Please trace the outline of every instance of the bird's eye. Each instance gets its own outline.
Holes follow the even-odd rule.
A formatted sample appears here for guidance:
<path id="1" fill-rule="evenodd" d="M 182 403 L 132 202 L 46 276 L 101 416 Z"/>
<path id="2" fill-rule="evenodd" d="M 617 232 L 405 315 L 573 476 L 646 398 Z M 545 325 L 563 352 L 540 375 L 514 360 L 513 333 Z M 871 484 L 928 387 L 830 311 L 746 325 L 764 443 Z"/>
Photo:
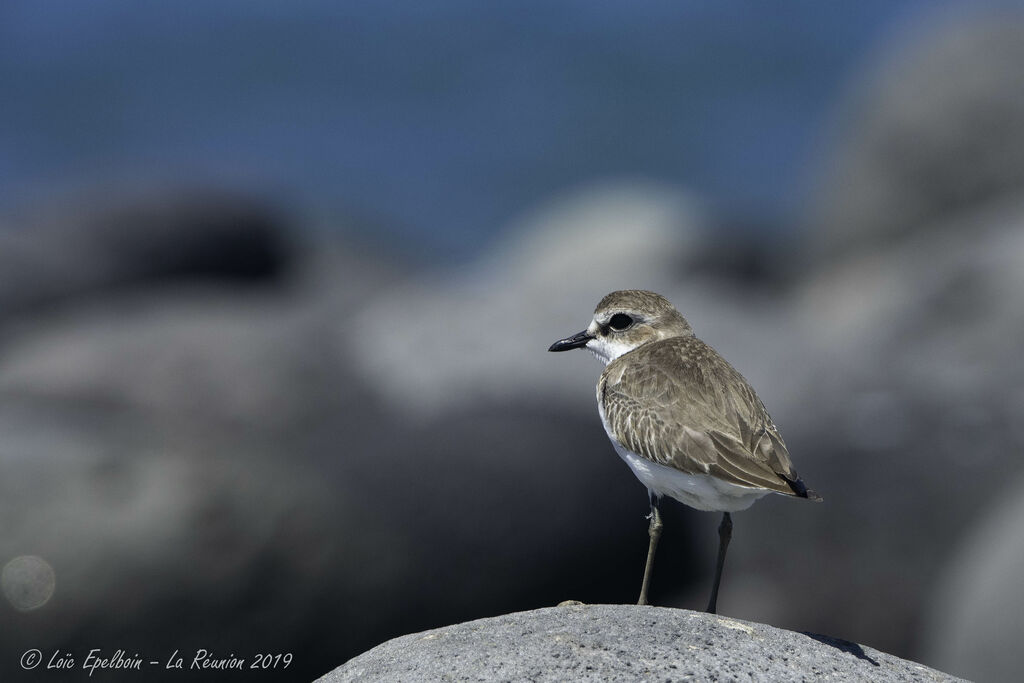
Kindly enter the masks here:
<path id="1" fill-rule="evenodd" d="M 633 319 L 629 316 L 622 313 L 618 313 L 611 317 L 608 323 L 612 330 L 621 331 L 627 329 L 634 323 Z"/>

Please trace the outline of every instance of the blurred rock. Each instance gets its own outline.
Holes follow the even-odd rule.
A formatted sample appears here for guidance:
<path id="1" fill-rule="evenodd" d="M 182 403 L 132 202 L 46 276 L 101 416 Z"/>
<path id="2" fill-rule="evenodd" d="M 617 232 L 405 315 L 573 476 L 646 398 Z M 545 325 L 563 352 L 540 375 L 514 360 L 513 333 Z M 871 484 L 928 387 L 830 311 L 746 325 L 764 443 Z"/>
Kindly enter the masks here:
<path id="1" fill-rule="evenodd" d="M 751 587 L 739 593 L 750 596 L 764 581 L 776 588 L 774 605 L 722 603 L 723 611 L 776 624 L 814 628 L 918 657 L 918 633 L 950 545 L 969 531 L 973 517 L 990 501 L 993 484 L 1023 473 L 1017 454 L 1024 445 L 1018 425 L 1024 374 L 1018 340 L 1024 337 L 1024 203 L 1010 200 L 852 257 L 806 281 L 794 298 L 793 335 L 803 354 L 799 391 L 768 404 L 802 473 L 827 500 L 810 513 L 770 501 L 777 509 L 752 518 L 752 535 L 766 541 L 753 544 L 734 540 L 733 568 L 744 567 Z M 766 542 L 780 529 L 799 543 L 791 561 L 779 566 L 778 547 Z M 727 584 L 723 598 L 734 600 Z M 823 576 L 820 561 L 829 563 Z"/>
<path id="2" fill-rule="evenodd" d="M 0 317 L 43 304 L 156 282 L 196 279 L 251 281 L 273 279 L 281 274 L 289 259 L 288 237 L 281 212 L 257 200 L 233 194 L 204 191 L 162 191 L 66 202 L 34 212 L 0 231 Z"/>
<path id="3" fill-rule="evenodd" d="M 942 557 L 992 493 L 990 485 L 1022 470 L 1010 455 L 1024 446 L 1019 339 L 1024 338 L 1024 206 L 1012 197 L 834 261 L 786 291 L 727 279 L 700 266 L 707 251 L 703 214 L 686 195 L 659 187 L 609 185 L 557 202 L 515 227 L 487 260 L 455 273 L 409 272 L 376 256 L 317 243 L 290 252 L 287 278 L 266 277 L 257 288 L 206 275 L 157 278 L 158 287 L 103 286 L 84 297 L 68 284 L 60 306 L 25 306 L 0 339 L 0 514 L 9 530 L 0 537 L 0 567 L 17 558 L 38 557 L 54 570 L 54 594 L 36 609 L 0 611 L 0 630 L 13 634 L 0 648 L 0 679 L 28 647 L 90 648 L 97 642 L 167 652 L 188 646 L 296 652 L 295 676 L 310 678 L 341 659 L 401 633 L 575 598 L 590 602 L 635 601 L 647 544 L 645 491 L 614 454 L 600 426 L 592 393 L 601 366 L 584 353 L 566 357 L 545 353 L 552 340 L 584 328 L 598 299 L 613 288 L 646 286 L 666 293 L 706 339 L 750 379 L 779 424 L 801 473 L 827 500 L 817 506 L 773 496 L 737 516 L 719 605 L 724 614 L 863 641 L 900 654 L 912 654 Z M 652 587 L 657 604 L 699 606 L 705 602 L 714 558 L 716 517 L 670 504 Z M 17 565 L 15 600 L 28 606 L 46 591 L 46 572 Z M 106 254 L 89 282 L 128 283 L 118 257 Z"/>
<path id="4" fill-rule="evenodd" d="M 924 645 L 925 656 L 936 665 L 978 681 L 1014 681 L 1020 674 L 1019 648 L 1024 639 L 1024 621 L 1020 618 L 1024 610 L 1024 493 L 1024 480 L 1011 481 L 991 488 L 1004 493 L 957 547 L 951 563 L 943 573 L 943 578 L 931 601 L 930 626 Z"/>
<path id="5" fill-rule="evenodd" d="M 816 240 L 818 253 L 833 255 L 931 227 L 935 220 L 957 213 L 970 211 L 1001 195 L 1024 191 L 1024 92 L 1019 68 L 1024 58 L 1024 14 L 1018 9 L 962 9 L 936 14 L 910 31 L 897 32 L 888 46 L 868 65 L 838 113 L 824 158 L 818 165 L 819 176 L 808 219 L 808 231 Z"/>
<path id="6" fill-rule="evenodd" d="M 949 549 L 970 533 L 979 510 L 987 509 L 995 482 L 1014 480 L 1024 472 L 1015 454 L 1024 446 L 1019 416 L 1024 400 L 1024 367 L 1019 361 L 1019 341 L 1024 334 L 1024 148 L 1024 107 L 1018 67 L 1024 55 L 1024 14 L 990 10 L 939 16 L 879 55 L 836 119 L 831 149 L 824 153 L 819 194 L 811 199 L 809 232 L 817 238 L 815 267 L 794 290 L 783 331 L 769 330 L 790 339 L 802 361 L 783 391 L 765 399 L 805 477 L 827 500 L 811 515 L 781 504 L 750 521 L 757 539 L 784 527 L 800 551 L 811 548 L 815 560 L 794 552 L 793 560 L 779 567 L 777 549 L 766 542 L 733 544 L 733 583 L 723 587 L 723 611 L 770 623 L 839 634 L 942 667 L 952 662 L 921 643 L 929 619 L 960 612 L 949 591 L 934 595 Z M 990 622 L 997 625 L 1006 618 L 1006 608 Z"/>
<path id="7" fill-rule="evenodd" d="M 680 192 L 653 184 L 608 184 L 591 187 L 555 201 L 507 230 L 508 238 L 481 261 L 460 272 L 416 279 L 374 295 L 354 320 L 344 318 L 345 326 L 339 333 L 349 338 L 356 365 L 380 397 L 416 416 L 427 417 L 484 401 L 501 402 L 511 397 L 538 394 L 568 398 L 592 393 L 595 379 L 584 383 L 572 363 L 555 362 L 544 353 L 553 341 L 585 327 L 598 300 L 609 291 L 626 287 L 644 287 L 663 291 L 672 289 L 681 271 L 693 260 L 701 238 L 702 217 L 694 201 Z"/>
<path id="8" fill-rule="evenodd" d="M 319 682 L 444 680 L 619 681 L 652 680 L 730 680 L 777 681 L 827 677 L 842 680 L 899 681 L 954 681 L 959 679 L 854 643 L 816 635 L 781 630 L 770 626 L 684 610 L 634 606 L 586 605 L 550 608 L 501 616 L 408 635 L 382 644 L 320 678 Z"/>
<path id="9" fill-rule="evenodd" d="M 331 598 L 330 584 L 347 576 L 344 563 L 327 562 L 337 554 L 321 547 L 317 527 L 330 536 L 344 538 L 354 520 L 329 503 L 333 492 L 315 475 L 268 456 L 269 446 L 250 435 L 241 438 L 207 432 L 201 440 L 192 430 L 177 430 L 170 424 L 146 424 L 141 416 L 104 407 L 18 404 L 6 396 L 0 407 L 0 421 L 5 431 L 0 506 L 5 522 L 0 558 L 29 554 L 40 557 L 54 569 L 55 593 L 47 603 L 20 613 L 0 609 L 0 622 L 10 636 L 1 648 L 3 680 L 17 680 L 18 649 L 70 650 L 80 662 L 90 648 L 121 649 L 164 661 L 174 649 L 207 648 L 222 652 L 242 646 L 310 650 L 298 634 L 305 624 L 316 622 L 318 601 Z M 243 640 L 224 633 L 245 634 Z M 159 671 L 146 679 L 162 678 Z"/>
<path id="10" fill-rule="evenodd" d="M 17 650 L 33 647 L 69 650 L 81 659 L 91 647 L 122 648 L 164 660 L 176 649 L 292 651 L 310 667 L 319 643 L 308 631 L 323 605 L 345 594 L 337 585 L 359 587 L 365 565 L 340 550 L 355 526 L 372 534 L 373 520 L 351 512 L 345 490 L 312 466 L 293 433 L 305 423 L 334 419 L 333 384 L 316 384 L 317 378 L 340 378 L 323 370 L 331 359 L 309 354 L 309 318 L 293 310 L 283 293 L 244 296 L 208 286 L 200 289 L 143 291 L 37 314 L 6 339 L 0 361 L 0 424 L 5 435 L 0 448 L 0 513 L 5 521 L 0 558 L 37 555 L 54 568 L 56 589 L 53 598 L 35 610 L 17 614 L 0 610 L 0 628 L 15 635 L 0 648 L 0 678 L 16 680 Z M 155 672 L 146 679 L 169 678 L 168 672 Z"/>
<path id="11" fill-rule="evenodd" d="M 304 273 L 276 286 L 244 290 L 203 280 L 74 300 L 74 305 L 27 311 L 3 338 L 0 356 L 0 465 L 0 513 L 7 531 L 0 539 L 0 567 L 15 558 L 38 557 L 54 569 L 54 596 L 36 609 L 0 611 L 0 630 L 17 634 L 0 646 L 0 677 L 11 680 L 21 651 L 42 645 L 83 653 L 98 643 L 166 657 L 175 649 L 292 651 L 296 675 L 309 678 L 335 661 L 338 641 L 348 643 L 351 656 L 410 627 L 425 628 L 565 599 L 635 599 L 646 546 L 646 501 L 638 484 L 621 475 L 595 415 L 577 419 L 511 392 L 498 403 L 459 406 L 434 420 L 411 423 L 365 384 L 349 351 L 352 316 L 392 274 L 385 266 L 328 249 L 293 266 Z M 666 542 L 676 551 L 659 568 L 684 583 L 694 572 L 686 563 L 689 538 L 676 510 Z"/>

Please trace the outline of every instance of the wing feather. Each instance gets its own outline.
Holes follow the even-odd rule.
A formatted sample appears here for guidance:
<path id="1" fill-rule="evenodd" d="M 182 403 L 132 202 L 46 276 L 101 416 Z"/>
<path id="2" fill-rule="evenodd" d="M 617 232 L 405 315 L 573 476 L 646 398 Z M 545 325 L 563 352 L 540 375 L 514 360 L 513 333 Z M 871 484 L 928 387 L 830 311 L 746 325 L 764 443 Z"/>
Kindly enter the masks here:
<path id="1" fill-rule="evenodd" d="M 760 400 L 744 378 L 711 348 L 695 337 L 680 337 L 649 343 L 620 357 L 607 366 L 600 380 L 598 394 L 609 430 L 625 448 L 647 459 L 692 474 L 711 474 L 730 483 L 796 495 L 789 482 L 798 481 L 783 440 Z"/>

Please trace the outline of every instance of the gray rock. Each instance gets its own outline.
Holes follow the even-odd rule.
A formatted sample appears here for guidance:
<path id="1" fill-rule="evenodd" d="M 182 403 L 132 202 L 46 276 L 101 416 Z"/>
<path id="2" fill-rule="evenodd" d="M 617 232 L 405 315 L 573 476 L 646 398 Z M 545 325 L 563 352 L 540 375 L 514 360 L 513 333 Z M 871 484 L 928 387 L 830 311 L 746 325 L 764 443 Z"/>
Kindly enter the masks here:
<path id="1" fill-rule="evenodd" d="M 963 211 L 971 211 L 997 197 L 1024 189 L 1024 90 L 1021 86 L 1020 65 L 1024 57 L 1024 14 L 1018 9 L 961 10 L 914 23 L 914 29 L 897 33 L 864 70 L 838 110 L 827 154 L 819 163 L 817 187 L 807 221 L 808 233 L 818 240 L 819 252 L 833 255 L 919 230 L 931 230 L 935 220 Z"/>
<path id="2" fill-rule="evenodd" d="M 260 200 L 231 193 L 208 190 L 171 190 L 130 192 L 121 190 L 101 196 L 94 195 L 76 200 L 53 201 L 44 208 L 32 208 L 19 217 L 8 217 L 0 232 L 0 323 L 9 314 L 30 311 L 36 307 L 136 288 L 140 285 L 200 279 L 251 282 L 273 280 L 283 273 L 290 260 L 292 245 L 281 211 Z"/>
<path id="3" fill-rule="evenodd" d="M 636 594 L 646 541 L 646 502 L 639 485 L 621 473 L 594 414 L 588 423 L 510 395 L 498 404 L 480 403 L 423 423 L 408 422 L 377 400 L 352 370 L 342 322 L 360 306 L 374 276 L 341 258 L 329 258 L 290 287 L 236 288 L 195 283 L 74 301 L 74 305 L 26 314 L 0 338 L 0 466 L 1 567 L 10 563 L 0 603 L 0 631 L 16 634 L 0 645 L 0 679 L 12 681 L 20 652 L 41 645 L 79 652 L 89 642 L 114 643 L 160 654 L 191 647 L 294 653 L 293 675 L 310 678 L 335 661 L 339 640 L 351 647 L 348 657 L 399 633 L 552 602 L 570 581 L 581 598 L 627 600 Z M 663 570 L 687 580 L 685 525 L 674 523 Z M 633 506 L 593 505 L 593 500 L 632 501 Z M 608 455 L 582 469 L 589 453 Z M 636 496 L 609 494 L 617 488 Z"/>
<path id="4" fill-rule="evenodd" d="M 1020 646 L 1024 638 L 1024 543 L 1024 480 L 1017 479 L 1003 483 L 999 488 L 1005 491 L 957 549 L 931 602 L 930 629 L 925 636 L 924 657 L 947 670 L 981 681 L 1009 681 L 1019 679 L 1021 674 Z"/>
<path id="5" fill-rule="evenodd" d="M 952 676 L 851 642 L 685 610 L 625 605 L 577 605 L 542 609 L 479 620 L 395 638 L 353 659 L 319 679 L 320 683 L 343 683 L 351 681 L 389 681 L 516 680 L 545 681 L 732 680 L 775 681 L 785 680 L 956 681 Z"/>
<path id="6" fill-rule="evenodd" d="M 616 246 L 627 257 L 622 284 L 660 287 L 685 312 L 700 335 L 730 359 L 758 389 L 790 445 L 798 469 L 827 499 L 820 507 L 772 496 L 737 516 L 720 605 L 726 614 L 791 628 L 795 626 L 869 642 L 901 656 L 917 658 L 920 624 L 952 538 L 967 532 L 972 518 L 991 494 L 991 484 L 1021 470 L 1017 460 L 999 455 L 1019 451 L 1024 435 L 1014 417 L 1023 403 L 1024 368 L 1017 360 L 1024 322 L 1019 302 L 1024 294 L 1024 204 L 1009 200 L 831 264 L 785 292 L 731 287 L 668 266 L 689 259 L 690 249 L 664 236 L 672 222 L 652 221 L 644 233 L 653 238 Z M 479 462 L 497 474 L 503 463 L 519 462 L 546 474 L 519 480 L 525 491 L 558 482 L 526 509 L 520 528 L 529 529 L 538 551 L 573 562 L 541 529 L 575 517 L 578 526 L 593 527 L 599 514 L 610 533 L 597 541 L 603 549 L 618 542 L 624 558 L 647 539 L 635 521 L 643 511 L 644 492 L 608 446 L 596 417 L 593 388 L 601 366 L 585 355 L 562 358 L 542 351 L 556 337 L 582 328 L 604 286 L 594 282 L 614 271 L 615 253 L 601 253 L 602 239 L 587 242 L 588 222 L 599 216 L 673 216 L 672 211 L 638 210 L 644 198 L 635 193 L 614 212 L 596 195 L 578 198 L 503 250 L 502 267 L 490 266 L 445 281 L 412 279 L 403 287 L 379 293 L 354 328 L 375 331 L 347 347 L 364 382 L 394 414 L 425 420 L 429 432 L 448 445 L 450 462 Z M 694 544 L 665 543 L 659 553 L 653 584 L 656 604 L 695 608 L 705 604 L 715 549 L 716 515 L 691 512 L 669 501 L 665 507 L 699 538 Z M 463 426 L 477 417 L 465 405 L 495 406 L 489 431 L 514 421 L 528 427 L 538 419 L 521 414 L 529 404 L 566 417 L 566 432 L 547 422 L 535 441 L 515 438 L 520 447 L 533 443 L 550 457 L 492 445 L 515 437 L 509 428 L 500 440 Z M 531 513 L 552 495 L 566 502 L 564 516 L 549 523 Z M 592 592 L 594 602 L 630 599 L 643 559 L 636 556 L 632 575 L 626 570 L 622 598 Z M 499 486 L 500 510 L 524 515 Z M 667 565 L 683 557 L 690 570 L 684 577 Z M 608 572 L 608 566 L 589 563 L 588 577 Z M 426 499 L 411 517 L 420 518 L 435 505 Z M 655 194 L 643 195 L 656 206 L 674 206 Z M 566 263 L 564 293 L 556 263 Z M 578 433 L 570 434 L 568 416 L 577 416 Z M 453 468 L 454 481 L 474 481 Z M 586 266 L 605 263 L 592 278 Z M 415 329 L 414 341 L 395 330 Z M 604 493 L 579 498 L 586 488 Z M 624 522 L 607 508 L 623 509 Z M 586 287 L 602 288 L 587 299 Z M 569 587 L 571 578 L 552 576 Z"/>
<path id="7" fill-rule="evenodd" d="M 52 599 L 29 612 L 0 611 L 3 663 L 39 642 L 70 648 L 94 638 L 156 647 L 239 643 L 222 634 L 244 633 L 255 647 L 295 647 L 294 675 L 307 677 L 399 633 L 576 598 L 595 603 L 635 600 L 646 546 L 646 495 L 605 439 L 592 398 L 599 365 L 584 354 L 566 359 L 544 352 L 554 337 L 580 329 L 598 297 L 615 286 L 650 286 L 669 294 L 701 333 L 750 378 L 782 428 L 802 473 L 827 499 L 820 507 L 772 496 L 738 516 L 719 606 L 727 614 L 785 627 L 839 634 L 913 659 L 924 607 L 952 539 L 965 532 L 996 482 L 1020 469 L 1008 454 L 1020 451 L 1021 365 L 1024 207 L 1010 203 L 938 226 L 939 240 L 923 232 L 816 274 L 790 292 L 746 287 L 692 274 L 693 211 L 673 193 L 607 189 L 557 205 L 479 266 L 447 274 L 402 273 L 368 257 L 317 250 L 318 263 L 297 260 L 291 277 L 245 288 L 187 278 L 133 292 L 125 288 L 25 311 L 0 334 L 0 518 L 5 520 L 0 562 L 15 559 L 4 600 L 34 606 L 48 587 L 47 561 L 57 580 Z M 718 518 L 670 504 L 652 587 L 655 604 L 693 607 L 705 604 Z"/>
<path id="8" fill-rule="evenodd" d="M 805 281 L 794 298 L 791 334 L 802 355 L 801 365 L 790 369 L 798 379 L 796 392 L 764 397 L 806 479 L 824 495 L 827 502 L 810 510 L 775 500 L 758 503 L 755 514 L 736 515 L 736 530 L 751 534 L 733 542 L 727 567 L 724 612 L 788 627 L 798 623 L 819 632 L 836 633 L 933 665 L 919 647 L 925 613 L 945 609 L 931 604 L 946 558 L 991 501 L 996 483 L 1024 476 L 1019 454 L 1024 440 L 1020 424 L 1024 367 L 1019 360 L 1019 341 L 1024 333 L 1024 229 L 1024 201 L 1009 201 L 952 220 L 866 254 L 855 255 Z M 777 545 L 783 528 L 790 552 L 781 557 Z M 805 600 L 786 600 L 798 591 Z"/>
<path id="9" fill-rule="evenodd" d="M 367 301 L 355 320 L 343 318 L 347 353 L 368 384 L 384 401 L 417 419 L 438 417 L 484 401 L 504 401 L 509 396 L 542 393 L 568 401 L 593 390 L 594 374 L 577 372 L 578 363 L 559 362 L 543 353 L 555 337 L 584 327 L 595 304 L 607 292 L 627 286 L 667 291 L 674 288 L 682 264 L 694 261 L 704 220 L 699 205 L 685 193 L 656 184 L 631 182 L 600 184 L 556 199 L 507 229 L 507 239 L 473 266 L 427 278 L 411 278 L 400 286 L 383 290 Z M 411 334 L 395 334 L 397 325 Z M 566 328 L 552 329 L 560 320 Z"/>

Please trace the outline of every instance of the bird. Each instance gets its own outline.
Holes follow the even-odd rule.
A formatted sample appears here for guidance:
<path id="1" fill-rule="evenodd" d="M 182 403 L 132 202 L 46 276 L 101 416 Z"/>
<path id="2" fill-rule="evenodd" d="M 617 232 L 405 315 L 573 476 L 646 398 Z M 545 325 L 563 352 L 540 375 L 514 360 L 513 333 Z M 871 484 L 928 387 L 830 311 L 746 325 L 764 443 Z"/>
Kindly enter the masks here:
<path id="1" fill-rule="evenodd" d="M 823 498 L 807 487 L 795 470 L 782 437 L 759 397 L 743 376 L 709 345 L 696 337 L 689 323 L 664 296 L 647 290 L 619 290 L 602 297 L 586 330 L 552 343 L 548 351 L 559 352 L 585 348 L 605 364 L 596 388 L 599 416 L 615 450 L 649 492 L 649 545 L 638 604 L 646 606 L 655 552 L 664 526 L 658 507 L 664 495 L 698 510 L 724 513 L 718 529 L 719 546 L 707 612 L 715 614 L 725 557 L 732 534 L 731 513 L 747 509 L 762 496 L 773 493 L 820 502 Z"/>

